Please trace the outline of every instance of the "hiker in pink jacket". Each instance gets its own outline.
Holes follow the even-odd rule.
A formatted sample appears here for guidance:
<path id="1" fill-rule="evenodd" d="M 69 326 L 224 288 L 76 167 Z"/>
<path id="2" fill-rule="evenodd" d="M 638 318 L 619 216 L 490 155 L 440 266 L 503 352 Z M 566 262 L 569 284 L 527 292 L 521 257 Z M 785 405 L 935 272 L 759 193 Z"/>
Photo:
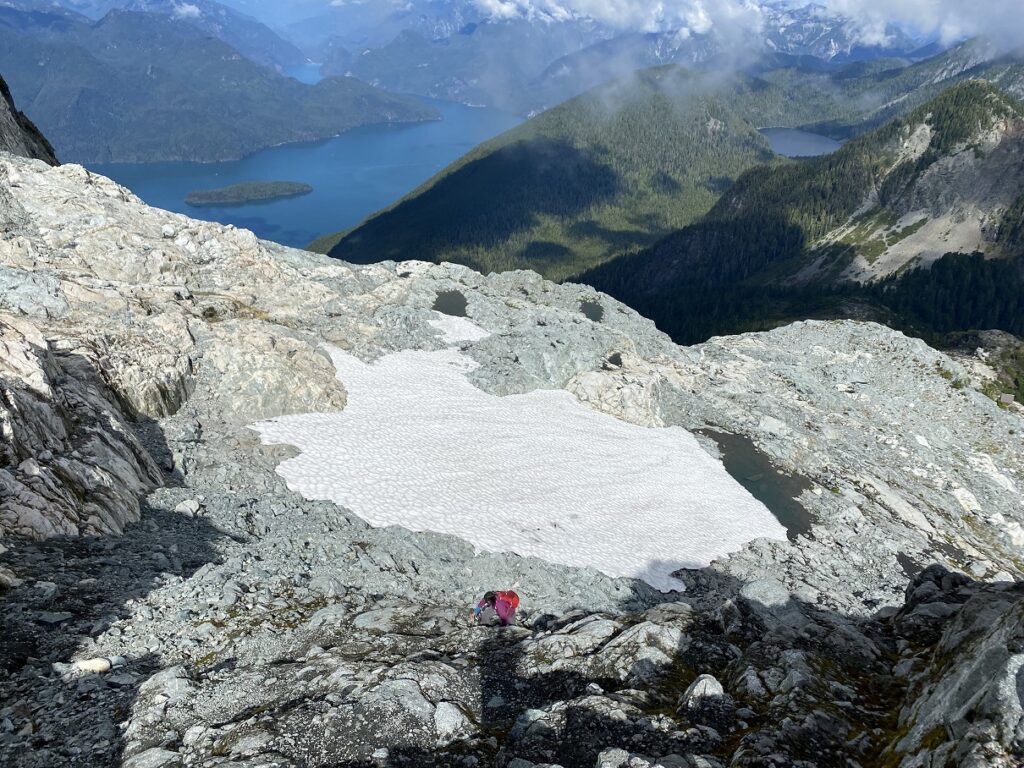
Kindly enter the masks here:
<path id="1" fill-rule="evenodd" d="M 488 591 L 474 610 L 478 623 L 485 625 L 492 625 L 497 622 L 502 626 L 514 625 L 516 610 L 519 604 L 519 597 L 515 591 Z"/>

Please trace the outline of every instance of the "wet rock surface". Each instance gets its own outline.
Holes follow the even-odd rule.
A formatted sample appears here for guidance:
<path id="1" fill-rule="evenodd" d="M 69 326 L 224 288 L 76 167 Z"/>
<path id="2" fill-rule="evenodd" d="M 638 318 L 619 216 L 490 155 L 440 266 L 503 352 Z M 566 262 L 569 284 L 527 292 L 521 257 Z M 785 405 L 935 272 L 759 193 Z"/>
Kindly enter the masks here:
<path id="1" fill-rule="evenodd" d="M 115 184 L 73 166 L 56 168 L 0 154 L 4 232 L 0 240 L 0 293 L 2 477 L 0 550 L 0 764 L 16 766 L 644 766 L 1011 766 L 1020 764 L 1022 631 L 1022 421 L 978 392 L 965 368 L 918 342 L 869 323 L 802 323 L 767 334 L 714 340 L 694 349 L 678 349 L 637 314 L 585 287 L 553 285 L 528 272 L 484 277 L 460 267 L 412 262 L 357 267 L 259 242 L 251 234 L 150 209 Z M 274 471 L 291 449 L 261 445 L 246 425 L 261 418 L 346 407 L 347 395 L 321 347 L 332 344 L 369 360 L 389 351 L 446 346 L 430 322 L 435 299 L 448 290 L 466 297 L 466 316 L 491 335 L 461 345 L 479 364 L 472 381 L 494 395 L 564 387 L 593 407 L 643 426 L 675 425 L 744 435 L 781 471 L 803 478 L 800 501 L 814 523 L 790 541 L 757 541 L 707 569 L 681 573 L 687 593 L 663 596 L 644 584 L 507 554 L 481 553 L 455 538 L 394 528 L 373 529 L 343 508 L 294 495 Z M 471 625 L 468 610 L 483 589 L 515 588 L 524 599 L 518 626 L 495 630 Z M 598 322 L 581 312 L 584 304 L 602 307 Z"/>

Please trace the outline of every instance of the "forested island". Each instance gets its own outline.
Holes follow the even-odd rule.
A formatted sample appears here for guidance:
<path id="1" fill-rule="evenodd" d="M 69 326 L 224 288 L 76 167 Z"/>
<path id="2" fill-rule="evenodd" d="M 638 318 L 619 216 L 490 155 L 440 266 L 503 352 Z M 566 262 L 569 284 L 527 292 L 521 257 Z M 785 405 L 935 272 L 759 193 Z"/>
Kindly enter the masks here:
<path id="1" fill-rule="evenodd" d="M 313 192 L 313 187 L 303 183 L 278 181 L 262 182 L 244 182 L 216 189 L 192 192 L 186 196 L 185 201 L 189 206 L 200 207 L 235 205 L 242 205 L 255 202 L 262 202 L 304 195 Z"/>

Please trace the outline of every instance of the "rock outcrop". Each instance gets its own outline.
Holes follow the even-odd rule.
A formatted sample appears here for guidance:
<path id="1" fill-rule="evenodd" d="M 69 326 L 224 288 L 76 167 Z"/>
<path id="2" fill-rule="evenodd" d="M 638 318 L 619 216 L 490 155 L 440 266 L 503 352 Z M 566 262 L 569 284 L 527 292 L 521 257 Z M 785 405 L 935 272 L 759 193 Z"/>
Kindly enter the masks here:
<path id="1" fill-rule="evenodd" d="M 140 443 L 92 361 L 69 339 L 52 345 L 34 326 L 16 318 L 0 319 L 0 434 L 5 439 L 0 448 L 0 532 L 37 537 L 63 535 L 123 533 L 124 524 L 139 520 L 139 500 L 162 481 L 159 470 Z"/>
<path id="2" fill-rule="evenodd" d="M 528 272 L 483 276 L 461 267 L 408 262 L 357 267 L 259 241 L 247 232 L 151 209 L 117 184 L 83 170 L 0 154 L 0 435 L 0 612 L 5 630 L 0 641 L 0 764 L 23 766 L 588 766 L 1014 766 L 1022 759 L 1019 671 L 1024 527 L 1024 423 L 980 392 L 968 369 L 917 341 L 873 324 L 809 322 L 682 350 L 630 309 L 583 286 L 553 285 Z M 396 350 L 445 348 L 432 308 L 439 293 L 461 292 L 470 318 L 490 335 L 458 344 L 478 364 L 471 381 L 496 396 L 563 387 L 594 408 L 639 425 L 699 429 L 706 449 L 765 469 L 738 471 L 742 481 L 782 496 L 789 541 L 757 541 L 706 569 L 678 573 L 688 591 L 664 596 L 645 584 L 504 553 L 479 552 L 454 537 L 369 526 L 347 510 L 293 494 L 275 470 L 291 448 L 261 445 L 247 425 L 264 418 L 347 408 L 347 393 L 323 348 L 329 344 L 368 360 Z M 495 631 L 470 625 L 467 609 L 481 590 L 513 586 L 524 597 L 520 625 Z"/>
<path id="3" fill-rule="evenodd" d="M 0 76 L 0 151 L 42 160 L 52 165 L 58 164 L 53 148 L 45 137 L 25 114 L 17 110 L 9 88 L 4 80 Z"/>

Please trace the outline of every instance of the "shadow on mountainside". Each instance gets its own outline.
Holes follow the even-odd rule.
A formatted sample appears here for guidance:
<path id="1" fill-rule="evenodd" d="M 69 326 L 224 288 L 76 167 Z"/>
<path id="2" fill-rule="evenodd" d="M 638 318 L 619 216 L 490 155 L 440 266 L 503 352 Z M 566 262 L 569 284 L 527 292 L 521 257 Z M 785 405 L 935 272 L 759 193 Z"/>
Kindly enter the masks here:
<path id="1" fill-rule="evenodd" d="M 133 605 L 166 582 L 186 579 L 208 563 L 219 560 L 215 543 L 224 534 L 207 520 L 153 507 L 143 500 L 140 522 L 127 526 L 122 536 L 60 537 L 39 541 L 5 537 L 0 563 L 11 568 L 23 583 L 0 594 L 0 669 L 0 766 L 120 766 L 123 736 L 118 725 L 129 717 L 140 685 L 168 662 L 161 657 L 162 638 L 154 634 L 146 648 L 118 648 L 116 622 L 130 617 L 133 623 L 147 622 L 146 608 L 139 612 Z M 140 439 L 160 466 L 168 466 L 169 449 L 156 423 L 142 418 L 137 425 Z M 73 659 L 123 656 L 126 663 L 104 674 L 85 673 L 62 667 Z M 166 472 L 164 478 L 167 485 L 181 484 L 178 475 Z M 110 645 L 98 645 L 91 639 L 106 633 Z"/>
<path id="2" fill-rule="evenodd" d="M 438 260 L 441 256 L 481 248 L 494 248 L 519 233 L 536 226 L 541 216 L 566 217 L 615 198 L 622 189 L 618 173 L 599 160 L 599 152 L 582 150 L 566 142 L 539 137 L 516 142 L 470 161 L 437 182 L 433 187 L 370 219 L 342 239 L 328 254 L 352 263 L 371 263 L 391 259 L 400 260 L 410 258 Z"/>

